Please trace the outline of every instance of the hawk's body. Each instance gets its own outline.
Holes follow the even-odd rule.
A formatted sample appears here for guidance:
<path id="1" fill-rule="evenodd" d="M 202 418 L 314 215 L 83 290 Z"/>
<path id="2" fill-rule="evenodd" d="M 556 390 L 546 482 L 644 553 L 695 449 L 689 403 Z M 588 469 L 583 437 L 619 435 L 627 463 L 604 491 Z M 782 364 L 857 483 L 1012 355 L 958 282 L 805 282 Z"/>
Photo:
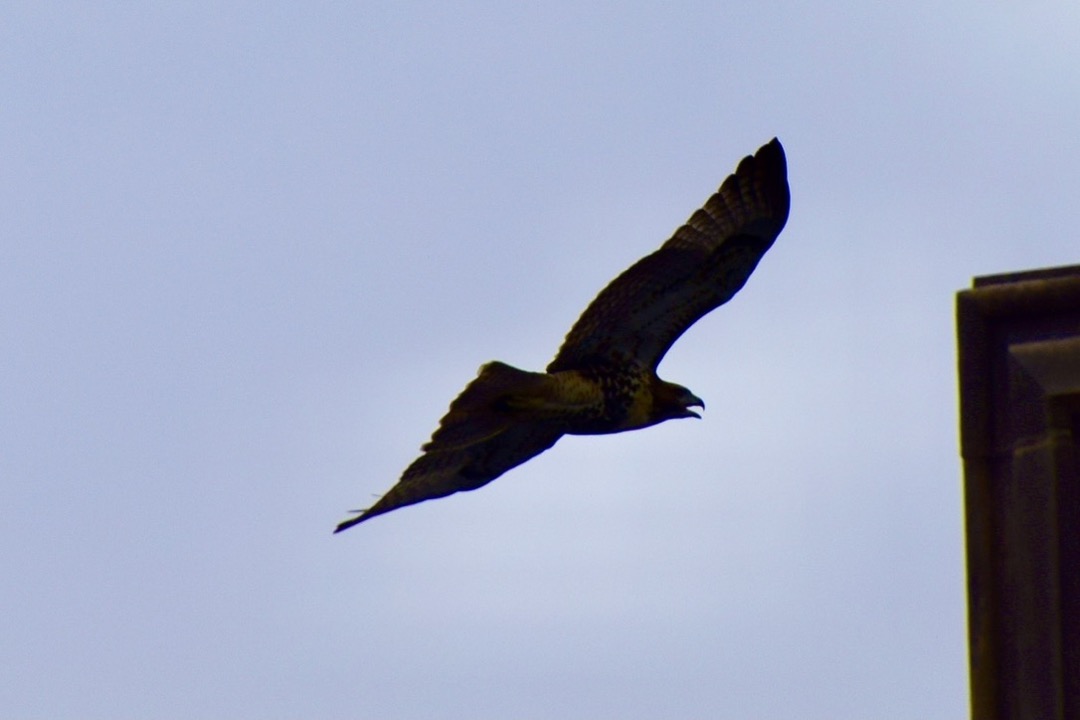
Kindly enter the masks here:
<path id="1" fill-rule="evenodd" d="M 658 250 L 635 263 L 597 295 L 573 327 L 545 373 L 523 371 L 500 362 L 487 363 L 453 403 L 421 455 L 406 469 L 398 483 L 370 508 L 337 526 L 336 533 L 378 514 L 429 499 L 478 488 L 552 446 L 564 434 L 607 434 L 646 427 L 670 419 L 699 416 L 690 409 L 704 404 L 684 387 L 661 380 L 656 374 L 658 363 L 677 338 L 699 318 L 731 298 L 743 285 L 784 226 L 790 208 L 785 155 L 776 138 L 742 161 L 713 196 Z"/>

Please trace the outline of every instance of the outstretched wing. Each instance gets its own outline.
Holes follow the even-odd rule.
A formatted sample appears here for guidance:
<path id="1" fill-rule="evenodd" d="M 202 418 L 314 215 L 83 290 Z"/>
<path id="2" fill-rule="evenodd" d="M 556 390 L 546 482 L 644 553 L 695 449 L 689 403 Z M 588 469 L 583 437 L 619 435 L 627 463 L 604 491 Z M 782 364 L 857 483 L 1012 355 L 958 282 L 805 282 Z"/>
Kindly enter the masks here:
<path id="1" fill-rule="evenodd" d="M 600 398 L 579 388 L 566 388 L 549 375 L 524 371 L 497 361 L 482 365 L 478 375 L 455 399 L 430 440 L 421 449 L 425 452 L 407 468 L 398 482 L 377 502 L 358 516 L 341 523 L 334 532 L 339 532 L 369 518 L 401 507 L 483 486 L 507 471 L 551 447 L 565 431 L 567 418 L 588 408 Z"/>
<path id="2" fill-rule="evenodd" d="M 338 525 L 334 532 L 340 532 L 360 522 L 401 507 L 449 495 L 461 491 L 474 490 L 490 482 L 509 470 L 553 446 L 563 433 L 559 425 L 551 423 L 524 423 L 512 426 L 487 439 L 463 447 L 451 442 L 442 443 L 436 438 L 425 446 L 426 451 L 407 468 L 398 482 L 371 507 L 358 516 L 345 521 Z"/>
<path id="3" fill-rule="evenodd" d="M 788 215 L 790 201 L 786 175 L 786 159 L 780 142 L 775 138 L 752 155 L 744 158 L 717 191 L 660 249 L 637 262 L 603 289 L 573 326 L 554 360 L 547 367 L 548 372 L 567 370 L 617 355 L 633 357 L 654 370 L 673 343 L 697 320 L 732 297 L 741 288 L 783 228 Z"/>

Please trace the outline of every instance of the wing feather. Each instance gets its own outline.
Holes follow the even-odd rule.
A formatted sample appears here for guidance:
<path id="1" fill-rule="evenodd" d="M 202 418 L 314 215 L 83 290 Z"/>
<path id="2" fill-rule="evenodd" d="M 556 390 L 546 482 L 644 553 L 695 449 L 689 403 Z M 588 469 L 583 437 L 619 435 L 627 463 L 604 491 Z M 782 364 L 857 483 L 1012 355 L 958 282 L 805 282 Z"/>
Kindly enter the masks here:
<path id="1" fill-rule="evenodd" d="M 715 194 L 655 252 L 638 261 L 604 288 L 573 326 L 556 357 L 548 367 L 548 372 L 567 370 L 618 355 L 630 355 L 654 370 L 673 343 L 697 320 L 731 298 L 743 286 L 786 222 L 790 204 L 784 149 L 776 138 L 743 160 Z"/>
<path id="2" fill-rule="evenodd" d="M 409 505 L 459 492 L 477 489 L 554 445 L 563 433 L 560 425 L 552 423 L 523 423 L 469 446 L 442 445 L 436 440 L 425 446 L 426 451 L 407 468 L 398 482 L 371 507 L 358 516 L 345 521 L 338 525 L 334 532 L 339 532 L 372 517 Z"/>

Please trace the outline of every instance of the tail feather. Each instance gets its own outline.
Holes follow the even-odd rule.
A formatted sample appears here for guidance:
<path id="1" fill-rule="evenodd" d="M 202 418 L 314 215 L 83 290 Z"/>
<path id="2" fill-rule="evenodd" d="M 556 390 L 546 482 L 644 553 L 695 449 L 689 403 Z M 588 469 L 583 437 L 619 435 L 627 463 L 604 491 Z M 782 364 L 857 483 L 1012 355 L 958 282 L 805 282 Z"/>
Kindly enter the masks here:
<path id="1" fill-rule="evenodd" d="M 543 393 L 549 380 L 547 374 L 524 371 L 501 362 L 493 361 L 482 366 L 476 379 L 471 382 L 453 402 L 430 441 L 423 446 L 423 450 L 460 448 L 490 439 L 509 428 L 519 415 L 517 399 Z"/>
<path id="2" fill-rule="evenodd" d="M 566 420 L 583 409 L 603 401 L 599 387 L 578 379 L 524 371 L 500 362 L 491 362 L 481 367 L 478 375 L 453 402 L 430 441 L 423 446 L 424 453 L 407 468 L 398 482 L 370 508 L 338 525 L 337 533 L 371 517 L 408 505 L 466 490 L 476 489 L 553 445 L 567 429 Z"/>

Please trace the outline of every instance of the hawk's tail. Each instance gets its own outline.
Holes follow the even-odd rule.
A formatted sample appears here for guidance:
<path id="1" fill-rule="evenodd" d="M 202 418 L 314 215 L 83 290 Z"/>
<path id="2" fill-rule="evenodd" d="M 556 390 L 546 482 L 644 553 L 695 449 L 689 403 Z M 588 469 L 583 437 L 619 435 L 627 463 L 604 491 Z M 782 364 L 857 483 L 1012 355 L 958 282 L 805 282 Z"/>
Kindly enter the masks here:
<path id="1" fill-rule="evenodd" d="M 486 440 L 504 431 L 520 416 L 521 402 L 524 398 L 544 395 L 551 378 L 545 373 L 528 372 L 494 360 L 482 366 L 476 379 L 471 382 L 453 402 L 430 441 L 423 446 L 424 450 L 439 450 L 460 448 Z"/>

